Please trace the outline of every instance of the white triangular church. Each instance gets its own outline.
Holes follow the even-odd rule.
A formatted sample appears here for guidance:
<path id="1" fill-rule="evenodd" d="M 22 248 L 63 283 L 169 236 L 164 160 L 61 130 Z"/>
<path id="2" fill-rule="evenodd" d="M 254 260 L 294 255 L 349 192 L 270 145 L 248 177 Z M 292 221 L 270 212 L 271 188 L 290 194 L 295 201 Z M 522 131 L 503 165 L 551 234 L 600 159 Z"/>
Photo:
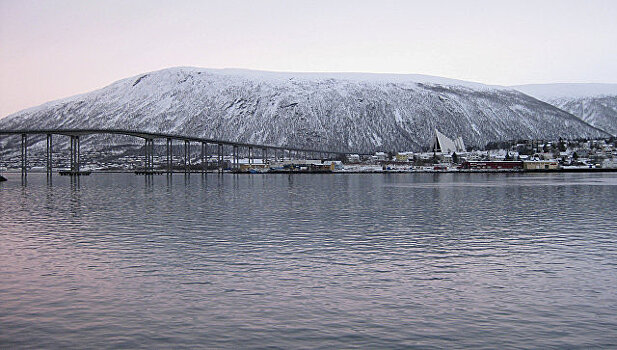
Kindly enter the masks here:
<path id="1" fill-rule="evenodd" d="M 438 152 L 446 154 L 450 154 L 454 152 L 463 153 L 461 152 L 466 152 L 465 146 L 463 140 L 460 136 L 453 140 L 449 138 L 443 134 L 435 127 L 435 135 L 432 142 L 431 147 L 432 152 Z"/>

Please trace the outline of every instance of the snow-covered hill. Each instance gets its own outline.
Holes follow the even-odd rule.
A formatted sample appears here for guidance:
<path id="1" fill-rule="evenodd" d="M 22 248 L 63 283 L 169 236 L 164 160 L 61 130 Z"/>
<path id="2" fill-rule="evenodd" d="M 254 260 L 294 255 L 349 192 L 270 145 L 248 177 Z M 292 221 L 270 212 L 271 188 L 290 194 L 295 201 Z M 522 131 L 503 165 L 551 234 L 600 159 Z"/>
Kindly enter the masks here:
<path id="1" fill-rule="evenodd" d="M 578 117 L 588 123 L 612 134 L 617 136 L 617 84 L 536 84 L 517 86 L 515 88 L 522 92 L 551 104 Z"/>
<path id="2" fill-rule="evenodd" d="M 178 133 L 220 139 L 255 143 L 339 150 L 371 152 L 378 150 L 417 150 L 428 146 L 435 126 L 449 137 L 462 136 L 466 145 L 482 146 L 491 141 L 519 138 L 544 138 L 548 139 L 607 136 L 604 132 L 559 109 L 512 89 L 428 76 L 342 73 L 282 73 L 236 70 L 217 70 L 194 68 L 171 68 L 122 80 L 96 91 L 48 103 L 16 113 L 0 120 L 0 129 L 64 127 L 123 128 Z"/>

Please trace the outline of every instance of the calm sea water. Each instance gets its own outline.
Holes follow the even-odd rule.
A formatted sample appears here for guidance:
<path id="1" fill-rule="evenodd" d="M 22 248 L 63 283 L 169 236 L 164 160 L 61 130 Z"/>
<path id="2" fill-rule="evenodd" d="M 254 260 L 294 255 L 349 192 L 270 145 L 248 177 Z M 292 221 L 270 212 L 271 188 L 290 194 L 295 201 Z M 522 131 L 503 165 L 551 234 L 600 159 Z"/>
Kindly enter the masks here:
<path id="1" fill-rule="evenodd" d="M 56 175 L 50 184 L 44 175 L 31 174 L 23 185 L 19 175 L 8 175 L 9 181 L 0 185 L 0 348 L 379 348 L 617 348 L 617 174 L 441 174 L 207 175 L 144 178 L 129 174 L 95 174 L 75 182 Z"/>

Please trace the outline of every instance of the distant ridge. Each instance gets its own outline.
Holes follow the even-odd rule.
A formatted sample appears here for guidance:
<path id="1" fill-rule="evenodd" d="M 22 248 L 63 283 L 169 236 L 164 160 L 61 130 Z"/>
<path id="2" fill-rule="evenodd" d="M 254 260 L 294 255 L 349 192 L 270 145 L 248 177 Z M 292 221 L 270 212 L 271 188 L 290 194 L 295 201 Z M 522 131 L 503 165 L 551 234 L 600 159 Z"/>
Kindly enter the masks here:
<path id="1" fill-rule="evenodd" d="M 553 84 L 530 84 L 513 86 L 511 87 L 524 93 L 542 100 L 558 98 L 581 98 L 588 97 L 611 96 L 617 96 L 617 84 L 593 83 L 557 83 Z"/>
<path id="2" fill-rule="evenodd" d="M 579 83 L 575 84 L 537 84 L 516 86 L 515 88 L 522 92 L 551 104 L 578 117 L 588 123 L 612 134 L 617 136 L 617 84 L 590 84 Z"/>

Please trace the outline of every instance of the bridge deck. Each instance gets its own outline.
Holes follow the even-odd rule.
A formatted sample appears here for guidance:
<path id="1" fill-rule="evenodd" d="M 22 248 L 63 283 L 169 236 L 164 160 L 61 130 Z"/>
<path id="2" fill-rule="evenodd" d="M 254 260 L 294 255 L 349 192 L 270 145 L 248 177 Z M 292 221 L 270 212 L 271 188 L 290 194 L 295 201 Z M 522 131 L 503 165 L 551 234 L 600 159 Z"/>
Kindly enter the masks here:
<path id="1" fill-rule="evenodd" d="M 105 134 L 131 136 L 149 140 L 156 139 L 168 139 L 213 144 L 228 145 L 242 147 L 249 147 L 259 149 L 263 149 L 284 150 L 302 152 L 314 152 L 344 155 L 350 154 L 369 155 L 368 153 L 348 152 L 323 150 L 281 146 L 255 144 L 222 140 L 213 139 L 191 136 L 169 133 L 164 133 L 140 131 L 125 129 L 105 129 L 91 128 L 89 129 L 28 129 L 0 130 L 0 135 L 42 135 L 49 134 L 71 136 L 77 136 L 101 134 Z"/>

